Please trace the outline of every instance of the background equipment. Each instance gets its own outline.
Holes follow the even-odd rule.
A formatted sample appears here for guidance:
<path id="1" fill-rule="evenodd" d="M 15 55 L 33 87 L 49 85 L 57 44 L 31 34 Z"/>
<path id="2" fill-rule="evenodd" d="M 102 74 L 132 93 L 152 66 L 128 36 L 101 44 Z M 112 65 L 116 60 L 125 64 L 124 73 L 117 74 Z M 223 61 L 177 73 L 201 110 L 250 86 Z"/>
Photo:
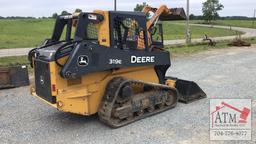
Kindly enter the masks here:
<path id="1" fill-rule="evenodd" d="M 20 65 L 16 66 L 7 66 L 9 67 L 4 66 L 0 66 L 0 89 L 7 88 L 11 88 L 24 86 L 28 86 L 29 84 L 29 82 L 28 69 L 26 65 Z"/>

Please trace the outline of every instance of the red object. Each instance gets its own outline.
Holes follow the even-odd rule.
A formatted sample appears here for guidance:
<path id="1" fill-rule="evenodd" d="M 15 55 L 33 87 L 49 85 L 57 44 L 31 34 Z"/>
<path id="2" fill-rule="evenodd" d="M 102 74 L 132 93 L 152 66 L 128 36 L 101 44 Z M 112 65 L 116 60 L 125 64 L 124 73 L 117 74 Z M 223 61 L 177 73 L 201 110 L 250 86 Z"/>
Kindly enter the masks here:
<path id="1" fill-rule="evenodd" d="M 54 84 L 52 84 L 52 91 L 55 92 L 56 90 L 56 85 Z"/>
<path id="2" fill-rule="evenodd" d="M 245 107 L 244 107 L 242 111 L 224 102 L 222 102 L 222 105 L 226 106 L 240 113 L 241 113 L 240 116 L 241 120 L 239 120 L 239 123 L 246 123 L 247 118 L 250 112 L 250 109 L 249 109 Z"/>
<path id="3" fill-rule="evenodd" d="M 221 110 L 220 106 L 216 106 L 216 110 L 217 112 L 220 108 Z"/>

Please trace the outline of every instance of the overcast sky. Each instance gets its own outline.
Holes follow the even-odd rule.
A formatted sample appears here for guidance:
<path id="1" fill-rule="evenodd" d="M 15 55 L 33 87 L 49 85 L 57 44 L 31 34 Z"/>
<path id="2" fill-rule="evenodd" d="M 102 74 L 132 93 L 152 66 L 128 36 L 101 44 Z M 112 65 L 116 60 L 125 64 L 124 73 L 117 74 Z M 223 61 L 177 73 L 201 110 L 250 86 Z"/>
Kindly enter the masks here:
<path id="1" fill-rule="evenodd" d="M 47 16 L 51 16 L 55 12 L 59 13 L 63 10 L 68 10 L 66 11 L 73 12 L 77 7 L 85 11 L 91 11 L 95 9 L 112 10 L 113 8 L 113 0 L 0 0 L 0 16 L 32 16 L 36 17 Z M 221 16 L 246 16 L 253 17 L 253 10 L 256 9 L 256 0 L 219 0 L 225 7 L 220 13 Z M 156 7 L 162 4 L 165 4 L 172 8 L 175 7 L 184 7 L 185 9 L 186 4 L 186 0 L 118 0 L 118 10 L 131 10 L 135 7 L 136 3 L 141 3 L 145 1 L 152 6 Z M 198 15 L 202 14 L 201 13 L 202 2 L 207 0 L 190 0 L 191 8 L 191 13 Z"/>

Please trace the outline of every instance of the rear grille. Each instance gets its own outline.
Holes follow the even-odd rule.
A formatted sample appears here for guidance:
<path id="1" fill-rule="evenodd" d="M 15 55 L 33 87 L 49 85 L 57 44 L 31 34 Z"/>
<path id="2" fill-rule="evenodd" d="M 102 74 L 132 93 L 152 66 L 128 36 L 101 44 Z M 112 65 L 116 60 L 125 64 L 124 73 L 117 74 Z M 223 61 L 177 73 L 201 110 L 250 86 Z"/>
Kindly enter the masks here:
<path id="1" fill-rule="evenodd" d="M 39 60 L 35 60 L 35 77 L 36 93 L 38 96 L 53 104 L 56 103 L 56 97 L 53 97 L 51 93 L 51 87 L 50 74 L 49 63 L 44 61 Z"/>

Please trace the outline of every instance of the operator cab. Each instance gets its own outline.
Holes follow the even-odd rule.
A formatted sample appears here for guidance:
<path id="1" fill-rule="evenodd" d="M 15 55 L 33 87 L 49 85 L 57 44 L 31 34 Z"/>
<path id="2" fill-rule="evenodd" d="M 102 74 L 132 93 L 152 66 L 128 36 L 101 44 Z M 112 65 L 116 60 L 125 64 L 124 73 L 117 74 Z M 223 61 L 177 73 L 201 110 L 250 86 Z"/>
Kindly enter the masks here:
<path id="1" fill-rule="evenodd" d="M 108 18 L 100 14 L 96 13 L 80 13 L 79 16 L 74 16 L 70 15 L 64 16 L 59 16 L 56 21 L 55 27 L 53 33 L 52 38 L 45 41 L 43 45 L 58 42 L 66 42 L 68 43 L 74 41 L 88 41 L 96 43 L 100 45 L 106 41 L 110 41 L 109 47 L 117 48 L 122 49 L 141 49 L 148 50 L 153 47 L 163 47 L 163 40 L 162 25 L 158 24 L 154 26 L 148 31 L 146 26 L 147 20 L 146 15 L 141 12 L 133 12 L 113 11 L 109 11 Z M 99 27 L 104 24 L 102 23 L 105 19 L 109 19 L 108 23 L 103 23 L 108 26 L 109 30 L 108 33 L 100 33 Z M 101 34 L 108 35 L 108 37 L 103 39 L 99 38 L 99 33 Z M 152 40 L 149 43 L 149 37 Z"/>
<path id="2" fill-rule="evenodd" d="M 30 61 L 34 55 L 46 61 L 56 61 L 59 66 L 63 66 L 58 63 L 58 59 L 69 55 L 76 46 L 78 44 L 82 42 L 88 43 L 92 43 L 103 46 L 107 48 L 113 48 L 125 50 L 131 50 L 152 51 L 153 48 L 163 48 L 163 39 L 162 26 L 161 24 L 157 24 L 152 27 L 148 30 L 146 25 L 147 21 L 146 14 L 139 12 L 110 11 L 96 11 L 92 13 L 81 13 L 78 15 L 71 15 L 61 16 L 57 17 L 55 25 L 51 39 L 46 39 L 41 46 L 31 51 L 29 57 Z"/>

